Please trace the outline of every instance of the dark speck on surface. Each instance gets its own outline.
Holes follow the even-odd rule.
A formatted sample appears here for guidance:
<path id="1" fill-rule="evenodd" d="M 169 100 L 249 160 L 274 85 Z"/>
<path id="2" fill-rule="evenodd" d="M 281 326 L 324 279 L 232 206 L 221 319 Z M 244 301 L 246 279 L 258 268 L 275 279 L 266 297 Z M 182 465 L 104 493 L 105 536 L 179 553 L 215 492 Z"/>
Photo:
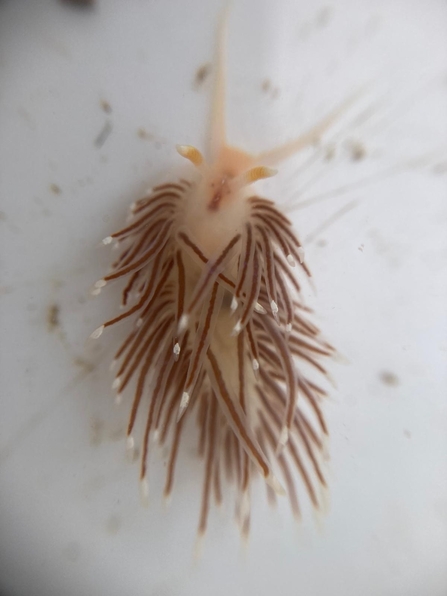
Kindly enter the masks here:
<path id="1" fill-rule="evenodd" d="M 109 114 L 112 112 L 112 108 L 110 104 L 107 100 L 103 99 L 101 99 L 100 104 L 101 108 L 105 113 Z"/>
<path id="2" fill-rule="evenodd" d="M 279 88 L 274 86 L 271 81 L 271 80 L 267 78 L 262 81 L 262 82 L 261 86 L 262 92 L 269 96 L 271 99 L 275 99 L 279 94 Z"/>
<path id="3" fill-rule="evenodd" d="M 94 144 L 97 148 L 101 148 L 105 143 L 112 131 L 112 124 L 110 120 L 106 120 L 103 127 L 100 132 L 96 138 L 94 142 Z"/>
<path id="4" fill-rule="evenodd" d="M 150 133 L 143 127 L 139 127 L 137 131 L 137 134 L 140 139 L 149 140 L 153 140 L 154 138 L 154 136 Z"/>
<path id="5" fill-rule="evenodd" d="M 47 324 L 49 332 L 54 332 L 60 325 L 59 315 L 60 313 L 60 306 L 54 303 L 48 307 L 47 316 Z"/>
<path id="6" fill-rule="evenodd" d="M 196 72 L 194 80 L 194 87 L 197 89 L 201 87 L 204 83 L 211 73 L 212 68 L 210 63 L 206 63 L 199 67 Z"/>
<path id="7" fill-rule="evenodd" d="M 366 155 L 366 149 L 364 145 L 359 141 L 355 141 L 353 140 L 348 143 L 348 149 L 352 161 L 360 161 L 364 159 Z"/>
<path id="8" fill-rule="evenodd" d="M 399 384 L 399 380 L 397 376 L 393 373 L 389 371 L 382 371 L 379 376 L 380 380 L 386 385 L 395 387 Z"/>

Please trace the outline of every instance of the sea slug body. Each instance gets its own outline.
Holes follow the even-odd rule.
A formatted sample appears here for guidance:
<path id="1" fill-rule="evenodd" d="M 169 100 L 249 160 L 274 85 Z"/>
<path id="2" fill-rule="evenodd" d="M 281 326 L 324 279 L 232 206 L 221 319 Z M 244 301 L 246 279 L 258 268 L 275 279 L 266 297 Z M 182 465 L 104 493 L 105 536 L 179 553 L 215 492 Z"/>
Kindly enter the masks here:
<path id="1" fill-rule="evenodd" d="M 133 431 L 137 415 L 147 417 L 143 439 L 140 472 L 146 498 L 148 493 L 147 466 L 151 437 L 170 446 L 164 495 L 171 495 L 175 468 L 185 421 L 194 414 L 198 425 L 198 450 L 205 463 L 199 533 L 205 533 L 212 494 L 218 504 L 223 498 L 223 478 L 237 486 L 236 510 L 242 533 L 248 533 L 250 524 L 250 492 L 254 477 L 260 475 L 266 482 L 269 497 L 287 492 L 295 517 L 301 515 L 294 477 L 296 469 L 314 508 L 320 507 L 319 488 L 326 485 L 320 462 L 327 430 L 321 404 L 327 392 L 309 377 L 309 367 L 324 376 L 326 372 L 320 359 L 334 355 L 334 350 L 321 336 L 301 298 L 301 283 L 310 273 L 304 261 L 304 252 L 288 218 L 269 200 L 258 195 L 255 182 L 275 174 L 272 166 L 319 139 L 345 106 L 336 111 L 299 138 L 269 152 L 251 155 L 226 143 L 224 112 L 224 42 L 226 26 L 222 23 L 219 36 L 210 146 L 206 159 L 195 147 L 178 145 L 179 154 L 190 161 L 195 171 L 189 180 L 182 179 L 157 186 L 132 205 L 130 224 L 102 240 L 105 245 L 118 243 L 121 251 L 109 274 L 95 284 L 96 295 L 114 279 L 127 279 L 122 295 L 123 313 L 101 325 L 91 336 L 97 339 L 106 328 L 125 319 L 133 319 L 134 325 L 115 356 L 116 374 L 113 386 L 120 399 L 132 379 L 136 385 L 127 431 L 129 449 L 134 447 Z"/>

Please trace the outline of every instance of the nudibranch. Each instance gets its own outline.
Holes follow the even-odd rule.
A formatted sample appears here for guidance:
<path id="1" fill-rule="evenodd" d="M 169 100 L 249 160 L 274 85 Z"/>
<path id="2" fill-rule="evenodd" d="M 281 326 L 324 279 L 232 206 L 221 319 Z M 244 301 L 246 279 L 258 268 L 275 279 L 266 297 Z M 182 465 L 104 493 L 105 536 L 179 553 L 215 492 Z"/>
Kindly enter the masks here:
<path id="1" fill-rule="evenodd" d="M 206 158 L 193 146 L 177 145 L 178 154 L 190 161 L 193 167 L 190 180 L 182 179 L 159 185 L 132 205 L 130 224 L 102 240 L 104 244 L 119 243 L 121 253 L 106 276 L 95 284 L 95 294 L 115 279 L 127 279 L 122 295 L 123 312 L 99 327 L 91 336 L 97 339 L 105 328 L 129 318 L 134 324 L 115 356 L 116 376 L 113 384 L 119 399 L 132 380 L 136 386 L 127 431 L 129 448 L 135 445 L 133 432 L 137 416 L 145 416 L 145 428 L 141 441 L 141 478 L 144 495 L 148 492 L 148 452 L 152 438 L 169 447 L 164 495 L 171 495 L 181 437 L 188 417 L 195 416 L 198 428 L 198 451 L 204 462 L 203 493 L 198 533 L 204 534 L 212 497 L 219 504 L 224 497 L 224 480 L 236 486 L 236 513 L 242 532 L 248 534 L 250 522 L 250 491 L 256 475 L 265 481 L 270 498 L 287 493 L 295 517 L 301 515 L 296 487 L 298 477 L 314 508 L 320 508 L 320 488 L 326 485 L 321 463 L 327 429 L 321 405 L 327 392 L 310 377 L 312 367 L 318 375 L 328 375 L 320 360 L 334 355 L 334 348 L 323 339 L 302 299 L 301 281 L 311 275 L 304 261 L 304 252 L 288 218 L 272 202 L 256 193 L 256 181 L 275 175 L 274 165 L 317 142 L 346 106 L 342 106 L 297 139 L 264 153 L 253 155 L 227 144 L 225 128 L 225 75 L 224 52 L 226 25 L 222 23 L 218 37 L 210 141 Z"/>

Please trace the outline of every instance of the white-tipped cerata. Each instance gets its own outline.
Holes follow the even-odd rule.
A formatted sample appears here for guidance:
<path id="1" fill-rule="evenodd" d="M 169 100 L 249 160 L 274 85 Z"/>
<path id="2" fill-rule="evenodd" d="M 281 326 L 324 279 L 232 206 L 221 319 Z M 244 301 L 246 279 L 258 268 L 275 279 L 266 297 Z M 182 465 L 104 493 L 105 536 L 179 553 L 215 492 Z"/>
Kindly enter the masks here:
<path id="1" fill-rule="evenodd" d="M 289 439 L 289 429 L 285 426 L 284 426 L 281 431 L 281 432 L 279 440 L 278 450 L 281 451 L 287 443 Z"/>
<path id="2" fill-rule="evenodd" d="M 231 333 L 232 336 L 237 336 L 240 332 L 242 329 L 241 321 L 239 320 L 233 328 L 232 332 Z"/>
<path id="3" fill-rule="evenodd" d="M 288 254 L 286 257 L 287 261 L 291 267 L 295 267 L 296 265 L 296 264 L 295 260 L 291 254 Z"/>
<path id="4" fill-rule="evenodd" d="M 177 417 L 177 421 L 179 421 L 183 415 L 185 411 L 188 406 L 190 399 L 190 394 L 186 391 L 184 391 L 182 395 L 178 412 Z"/>
<path id="5" fill-rule="evenodd" d="M 260 303 L 256 302 L 254 309 L 257 313 L 262 314 L 266 314 L 267 312 L 266 310 Z"/>
<path id="6" fill-rule="evenodd" d="M 180 318 L 178 326 L 178 331 L 179 333 L 183 333 L 187 328 L 189 323 L 189 316 L 185 314 L 183 314 Z"/>
<path id="7" fill-rule="evenodd" d="M 98 327 L 90 336 L 91 339 L 98 339 L 102 334 L 104 330 L 104 325 Z"/>
<path id="8" fill-rule="evenodd" d="M 178 360 L 179 355 L 181 350 L 180 345 L 177 341 L 174 345 L 173 350 L 173 352 L 175 360 Z"/>

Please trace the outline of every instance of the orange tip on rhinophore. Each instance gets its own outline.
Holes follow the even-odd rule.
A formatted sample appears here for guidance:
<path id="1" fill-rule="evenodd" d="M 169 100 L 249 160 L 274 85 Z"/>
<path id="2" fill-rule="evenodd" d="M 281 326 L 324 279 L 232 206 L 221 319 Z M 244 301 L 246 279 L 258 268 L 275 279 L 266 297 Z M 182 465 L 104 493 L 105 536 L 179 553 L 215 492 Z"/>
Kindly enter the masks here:
<path id="1" fill-rule="evenodd" d="M 203 162 L 203 157 L 199 150 L 192 146 L 188 145 L 177 145 L 176 148 L 179 154 L 193 163 L 198 168 Z"/>
<path id="2" fill-rule="evenodd" d="M 251 169 L 245 174 L 246 180 L 248 184 L 255 182 L 258 180 L 268 178 L 273 176 L 277 174 L 277 170 L 263 166 L 258 166 Z"/>

